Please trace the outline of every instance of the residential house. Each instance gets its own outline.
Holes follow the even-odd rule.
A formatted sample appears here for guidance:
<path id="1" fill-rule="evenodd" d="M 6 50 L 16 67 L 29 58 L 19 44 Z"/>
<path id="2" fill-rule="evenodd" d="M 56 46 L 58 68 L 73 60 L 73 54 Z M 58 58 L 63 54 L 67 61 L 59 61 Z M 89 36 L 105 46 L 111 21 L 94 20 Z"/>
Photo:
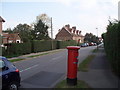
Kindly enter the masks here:
<path id="1" fill-rule="evenodd" d="M 10 34 L 8 33 L 3 33 L 2 30 L 2 23 L 6 21 L 0 16 L 0 34 L 2 37 L 2 47 L 4 44 L 11 43 L 21 43 L 21 38 L 19 37 L 19 33 Z"/>
<path id="2" fill-rule="evenodd" d="M 75 26 L 71 28 L 70 27 L 69 23 L 68 25 L 66 25 L 61 29 L 59 29 L 59 32 L 57 34 L 55 39 L 58 40 L 66 41 L 69 40 L 74 40 L 78 43 L 83 43 L 84 41 L 84 37 L 81 33 L 81 31 L 77 30 Z"/>
<path id="3" fill-rule="evenodd" d="M 19 33 L 14 33 L 10 34 L 6 33 L 3 33 L 3 38 L 2 42 L 3 44 L 12 43 L 21 43 L 21 38 L 19 37 Z"/>

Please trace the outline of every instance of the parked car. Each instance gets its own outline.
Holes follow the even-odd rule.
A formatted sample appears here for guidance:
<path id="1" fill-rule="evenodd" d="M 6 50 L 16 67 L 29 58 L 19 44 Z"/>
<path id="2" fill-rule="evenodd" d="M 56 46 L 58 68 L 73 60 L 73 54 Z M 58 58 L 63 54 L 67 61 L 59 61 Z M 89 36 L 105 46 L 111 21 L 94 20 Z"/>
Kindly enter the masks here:
<path id="1" fill-rule="evenodd" d="M 0 80 L 1 78 L 0 83 L 2 87 L 2 90 L 17 90 L 20 85 L 20 81 L 21 81 L 19 70 L 14 66 L 16 65 L 14 65 L 4 57 L 1 57 L 0 55 Z"/>
<path id="2" fill-rule="evenodd" d="M 85 43 L 81 44 L 81 47 L 87 47 L 87 45 L 88 44 Z"/>
<path id="3" fill-rule="evenodd" d="M 89 46 L 89 43 L 86 43 L 87 46 Z"/>
<path id="4" fill-rule="evenodd" d="M 92 42 L 88 44 L 90 45 L 88 46 L 93 46 L 95 44 Z"/>

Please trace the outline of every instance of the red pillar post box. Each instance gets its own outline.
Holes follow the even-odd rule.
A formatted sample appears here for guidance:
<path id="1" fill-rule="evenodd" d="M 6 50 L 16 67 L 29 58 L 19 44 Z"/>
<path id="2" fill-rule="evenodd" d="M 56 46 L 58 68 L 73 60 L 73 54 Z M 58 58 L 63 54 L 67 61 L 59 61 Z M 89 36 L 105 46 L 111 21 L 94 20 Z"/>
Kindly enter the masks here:
<path id="1" fill-rule="evenodd" d="M 67 47 L 68 51 L 68 62 L 67 75 L 67 84 L 70 85 L 76 85 L 77 83 L 77 68 L 78 66 L 77 65 L 78 61 L 78 57 L 77 59 L 78 55 L 78 50 L 81 48 L 77 46 L 69 46 Z"/>

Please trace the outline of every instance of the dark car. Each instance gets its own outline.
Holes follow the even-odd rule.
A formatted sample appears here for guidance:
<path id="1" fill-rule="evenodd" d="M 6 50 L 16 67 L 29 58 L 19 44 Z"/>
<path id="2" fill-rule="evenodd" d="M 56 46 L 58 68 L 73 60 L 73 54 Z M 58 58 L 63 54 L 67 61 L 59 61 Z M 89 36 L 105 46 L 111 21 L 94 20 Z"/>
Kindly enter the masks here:
<path id="1" fill-rule="evenodd" d="M 21 80 L 20 76 L 19 71 L 13 64 L 4 57 L 1 57 L 0 55 L 0 80 L 1 78 L 0 82 L 1 88 L 3 90 L 17 90 L 20 85 L 20 80 Z"/>

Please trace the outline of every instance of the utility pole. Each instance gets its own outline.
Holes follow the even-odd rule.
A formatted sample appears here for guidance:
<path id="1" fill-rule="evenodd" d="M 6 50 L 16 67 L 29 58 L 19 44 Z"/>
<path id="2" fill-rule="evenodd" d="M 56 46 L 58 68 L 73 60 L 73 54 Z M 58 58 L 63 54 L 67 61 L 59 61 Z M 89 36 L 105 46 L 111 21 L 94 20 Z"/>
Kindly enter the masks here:
<path id="1" fill-rule="evenodd" d="M 96 28 L 97 32 L 97 40 L 98 38 L 98 28 Z M 97 51 L 98 49 L 98 39 L 97 41 Z"/>
<path id="2" fill-rule="evenodd" d="M 52 51 L 53 49 L 53 29 L 52 20 L 52 16 L 51 19 L 51 40 L 52 38 L 51 43 Z"/>

